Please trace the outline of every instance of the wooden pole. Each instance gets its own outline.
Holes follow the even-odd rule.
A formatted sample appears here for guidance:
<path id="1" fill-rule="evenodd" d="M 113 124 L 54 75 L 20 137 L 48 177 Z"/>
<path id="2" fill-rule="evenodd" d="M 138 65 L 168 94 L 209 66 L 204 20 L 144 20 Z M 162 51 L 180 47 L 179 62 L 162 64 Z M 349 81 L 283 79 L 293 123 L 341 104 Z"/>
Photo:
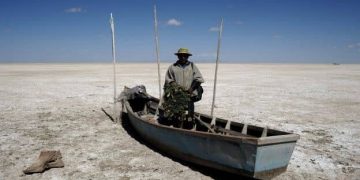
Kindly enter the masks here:
<path id="1" fill-rule="evenodd" d="M 160 70 L 160 63 L 159 52 L 159 48 L 158 31 L 158 23 L 157 16 L 156 5 L 154 5 L 154 32 L 156 48 L 157 67 L 158 69 L 158 78 L 159 94 L 159 95 L 160 100 L 162 96 L 161 95 L 161 87 Z"/>
<path id="2" fill-rule="evenodd" d="M 213 91 L 213 95 L 211 111 L 211 115 L 213 118 L 214 111 L 215 99 L 216 91 L 217 75 L 218 69 L 218 65 L 220 54 L 221 41 L 222 37 L 223 24 L 223 20 L 221 17 L 221 22 L 219 28 L 218 40 L 217 53 L 216 63 L 215 70 L 214 84 Z"/>
<path id="3" fill-rule="evenodd" d="M 115 53 L 116 55 L 115 44 L 115 31 L 113 17 L 111 12 L 110 15 L 110 22 L 112 37 L 112 48 L 113 64 L 113 77 L 114 89 L 113 110 L 113 117 L 116 122 L 118 118 L 117 119 L 116 106 L 116 101 L 117 103 L 116 96 L 116 58 Z"/>

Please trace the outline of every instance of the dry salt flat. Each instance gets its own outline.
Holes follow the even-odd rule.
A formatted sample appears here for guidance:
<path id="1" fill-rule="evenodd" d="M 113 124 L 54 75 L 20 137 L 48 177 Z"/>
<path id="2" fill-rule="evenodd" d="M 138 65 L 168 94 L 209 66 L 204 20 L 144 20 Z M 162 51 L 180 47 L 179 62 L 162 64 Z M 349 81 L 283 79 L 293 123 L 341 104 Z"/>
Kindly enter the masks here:
<path id="1" fill-rule="evenodd" d="M 101 107 L 111 114 L 113 93 L 111 64 L 0 64 L 0 179 L 220 179 L 226 175 L 219 173 L 214 173 L 170 158 L 143 144 L 128 131 L 124 124 L 115 124 L 101 111 Z M 215 116 L 296 133 L 301 137 L 296 146 L 287 171 L 274 179 L 359 179 L 360 172 L 360 65 L 302 64 L 220 64 L 219 69 Z M 117 65 L 118 94 L 125 85 L 130 86 L 144 84 L 151 95 L 158 96 L 157 71 L 156 64 L 127 64 L 121 63 Z M 22 170 L 33 162 L 43 149 L 54 149 L 62 152 L 65 168 L 51 169 L 41 174 L 22 175 Z M 197 64 L 206 80 L 204 86 L 205 93 L 202 101 L 196 104 L 197 111 L 209 114 L 211 105 L 214 74 L 214 64 Z M 169 64 L 161 64 L 162 76 Z"/>

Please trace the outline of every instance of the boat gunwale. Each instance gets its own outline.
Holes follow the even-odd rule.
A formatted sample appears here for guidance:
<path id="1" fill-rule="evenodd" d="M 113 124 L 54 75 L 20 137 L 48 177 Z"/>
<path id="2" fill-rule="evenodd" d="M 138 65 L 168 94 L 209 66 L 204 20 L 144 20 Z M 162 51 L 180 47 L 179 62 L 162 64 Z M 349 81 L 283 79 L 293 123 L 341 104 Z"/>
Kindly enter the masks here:
<path id="1" fill-rule="evenodd" d="M 298 134 L 291 133 L 284 135 L 279 135 L 263 137 L 242 137 L 238 136 L 230 135 L 215 134 L 206 132 L 189 130 L 185 129 L 171 127 L 157 123 L 152 122 L 147 120 L 147 119 L 141 117 L 132 110 L 132 108 L 127 100 L 122 101 L 125 105 L 127 112 L 127 113 L 131 113 L 133 116 L 150 125 L 156 127 L 175 131 L 179 133 L 186 134 L 194 135 L 204 137 L 209 137 L 217 139 L 225 140 L 234 142 L 239 143 L 239 142 L 244 143 L 252 144 L 260 146 L 264 146 L 277 144 L 292 143 L 296 143 L 297 141 L 300 137 Z M 204 114 L 198 113 L 200 116 L 204 116 Z"/>

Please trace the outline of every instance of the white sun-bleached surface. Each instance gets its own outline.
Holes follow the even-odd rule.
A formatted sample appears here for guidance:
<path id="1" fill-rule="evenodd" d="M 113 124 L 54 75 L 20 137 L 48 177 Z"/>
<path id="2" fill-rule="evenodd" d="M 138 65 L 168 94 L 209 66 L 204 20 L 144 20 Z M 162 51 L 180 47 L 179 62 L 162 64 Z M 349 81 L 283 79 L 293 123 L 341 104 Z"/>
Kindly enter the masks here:
<path id="1" fill-rule="evenodd" d="M 0 179 L 155 179 L 211 179 L 217 177 L 204 171 L 200 172 L 160 154 L 135 140 L 120 125 L 112 123 L 100 109 L 105 108 L 110 114 L 112 110 L 113 90 L 111 64 L 0 64 Z M 287 171 L 274 179 L 357 179 L 360 175 L 360 65 L 354 65 L 280 64 L 220 64 L 219 69 L 215 115 L 224 118 L 296 133 L 301 137 L 296 146 Z M 130 86 L 144 84 L 151 95 L 158 96 L 157 64 L 117 64 L 118 94 L 124 85 Z M 65 167 L 60 169 L 52 169 L 41 174 L 22 176 L 20 171 L 35 160 L 42 149 L 57 149 L 62 151 Z M 205 93 L 202 101 L 196 104 L 197 111 L 210 114 L 214 74 L 214 64 L 197 64 L 207 82 L 203 85 Z M 161 64 L 162 84 L 165 71 L 169 64 Z"/>

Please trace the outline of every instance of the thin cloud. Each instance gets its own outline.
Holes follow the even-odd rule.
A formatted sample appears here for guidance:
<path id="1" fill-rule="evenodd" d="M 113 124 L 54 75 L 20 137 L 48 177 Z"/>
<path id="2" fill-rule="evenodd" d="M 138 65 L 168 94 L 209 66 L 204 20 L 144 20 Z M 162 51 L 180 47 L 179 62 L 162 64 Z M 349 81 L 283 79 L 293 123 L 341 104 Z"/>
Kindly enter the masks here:
<path id="1" fill-rule="evenodd" d="M 241 25 L 245 23 L 242 21 L 236 21 L 235 24 L 237 25 Z"/>
<path id="2" fill-rule="evenodd" d="M 357 43 L 349 44 L 346 46 L 350 49 L 356 48 L 360 48 L 360 42 Z"/>
<path id="3" fill-rule="evenodd" d="M 167 25 L 172 26 L 181 26 L 183 23 L 178 20 L 174 18 L 171 18 L 173 19 L 169 19 L 167 22 Z"/>
<path id="4" fill-rule="evenodd" d="M 351 49 L 355 47 L 355 45 L 354 44 L 350 44 L 346 46 L 350 49 Z"/>
<path id="5" fill-rule="evenodd" d="M 79 7 L 71 7 L 73 8 L 69 8 L 65 10 L 65 12 L 70 13 L 81 13 L 85 11 L 81 8 Z"/>
<path id="6" fill-rule="evenodd" d="M 214 32 L 218 32 L 219 30 L 219 28 L 217 27 L 213 27 L 209 28 L 209 31 Z"/>
<path id="7" fill-rule="evenodd" d="M 360 52 L 360 42 L 356 42 L 358 43 L 349 44 L 348 43 L 347 48 L 350 49 Z"/>
<path id="8" fill-rule="evenodd" d="M 271 37 L 278 39 L 278 38 L 282 38 L 284 36 L 277 34 L 275 34 Z"/>

